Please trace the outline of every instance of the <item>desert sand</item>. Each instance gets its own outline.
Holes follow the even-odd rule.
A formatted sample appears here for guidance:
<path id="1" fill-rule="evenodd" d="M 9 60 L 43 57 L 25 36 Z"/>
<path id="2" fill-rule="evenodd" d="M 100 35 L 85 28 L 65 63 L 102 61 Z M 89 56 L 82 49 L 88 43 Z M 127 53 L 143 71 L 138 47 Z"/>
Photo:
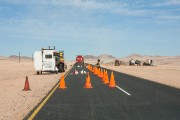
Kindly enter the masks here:
<path id="1" fill-rule="evenodd" d="M 107 59 L 107 55 L 105 55 L 105 59 L 106 58 L 105 60 L 103 56 L 101 56 L 101 66 L 106 68 L 120 72 L 138 77 L 146 79 L 150 81 L 152 81 L 163 84 L 173 87 L 178 88 L 180 88 L 180 56 L 143 56 L 135 54 L 122 58 L 116 58 L 117 59 L 123 62 L 123 65 L 117 66 L 114 65 L 115 58 L 112 58 Z M 153 60 L 153 66 L 128 66 L 128 61 L 131 59 L 135 59 L 142 61 L 149 59 Z M 97 60 L 97 58 L 95 59 L 87 59 L 86 61 L 87 63 L 96 64 Z M 119 80 L 121 80 L 120 78 Z"/>
<path id="2" fill-rule="evenodd" d="M 142 78 L 159 83 L 167 85 L 172 87 L 179 88 L 180 88 L 180 67 L 178 66 L 168 66 L 164 65 L 152 66 L 120 66 L 106 65 L 102 65 L 102 67 L 108 68 L 112 70 L 113 70 L 127 74 Z M 120 78 L 117 80 L 121 80 L 121 78 Z"/>
<path id="3" fill-rule="evenodd" d="M 1 94 L 0 101 L 0 119 L 7 120 L 13 119 L 14 120 L 19 120 L 24 118 L 49 92 L 59 80 L 61 74 L 49 73 L 43 73 L 43 75 L 36 75 L 36 72 L 34 71 L 33 64 L 32 60 L 28 60 L 28 59 L 21 60 L 21 64 L 17 59 L 10 59 L 2 58 L 1 56 L 0 65 L 0 94 Z M 28 76 L 28 78 L 30 86 L 31 91 L 23 91 L 25 82 L 25 77 Z M 67 62 L 67 66 L 69 70 L 74 63 L 74 62 Z"/>

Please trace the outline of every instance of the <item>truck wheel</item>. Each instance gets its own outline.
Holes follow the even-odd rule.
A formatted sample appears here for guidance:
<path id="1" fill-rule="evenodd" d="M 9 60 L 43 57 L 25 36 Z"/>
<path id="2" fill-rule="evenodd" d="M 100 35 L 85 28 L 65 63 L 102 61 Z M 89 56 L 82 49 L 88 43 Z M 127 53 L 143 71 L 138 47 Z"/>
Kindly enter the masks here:
<path id="1" fill-rule="evenodd" d="M 62 68 L 60 66 L 59 68 L 59 72 L 61 73 L 62 72 Z"/>
<path id="2" fill-rule="evenodd" d="M 59 72 L 62 73 L 63 71 L 63 67 L 61 66 L 59 66 Z"/>

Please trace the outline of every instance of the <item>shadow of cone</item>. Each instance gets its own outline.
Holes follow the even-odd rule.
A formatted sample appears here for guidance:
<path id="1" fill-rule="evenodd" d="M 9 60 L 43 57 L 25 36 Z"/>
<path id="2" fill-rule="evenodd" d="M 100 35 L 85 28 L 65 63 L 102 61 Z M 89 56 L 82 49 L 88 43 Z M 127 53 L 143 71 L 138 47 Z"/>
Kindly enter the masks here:
<path id="1" fill-rule="evenodd" d="M 92 88 L 92 87 L 90 79 L 89 72 L 86 78 L 86 82 L 84 88 Z"/>
<path id="2" fill-rule="evenodd" d="M 108 84 L 109 83 L 109 79 L 107 71 L 105 73 L 105 77 L 104 84 Z"/>
<path id="3" fill-rule="evenodd" d="M 109 87 L 113 88 L 117 86 L 116 85 L 113 72 L 111 72 L 110 82 L 109 83 Z"/>
<path id="4" fill-rule="evenodd" d="M 25 83 L 23 91 L 26 91 L 31 90 L 29 84 L 29 83 L 27 75 L 26 78 Z"/>
<path id="5" fill-rule="evenodd" d="M 64 75 L 63 73 L 60 80 L 60 81 L 59 85 L 60 83 L 59 88 L 62 89 L 66 89 L 67 88 L 65 84 Z"/>

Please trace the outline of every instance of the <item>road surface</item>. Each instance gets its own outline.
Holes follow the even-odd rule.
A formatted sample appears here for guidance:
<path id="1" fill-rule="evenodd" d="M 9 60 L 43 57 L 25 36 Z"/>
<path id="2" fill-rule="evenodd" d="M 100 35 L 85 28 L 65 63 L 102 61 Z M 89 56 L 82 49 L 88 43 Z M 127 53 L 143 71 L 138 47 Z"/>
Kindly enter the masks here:
<path id="1" fill-rule="evenodd" d="M 90 73 L 91 82 L 93 89 L 85 89 L 84 87 L 86 78 L 86 74 L 79 74 L 75 75 L 71 74 L 75 69 L 79 71 L 83 69 L 88 72 L 87 68 L 77 67 L 76 63 L 65 78 L 67 89 L 63 90 L 58 88 L 54 89 L 55 90 L 52 94 L 45 104 L 41 104 L 42 108 L 38 105 L 25 119 L 33 116 L 35 120 L 97 120 L 180 120 L 180 90 L 170 87 L 156 83 L 136 77 L 114 71 L 117 88 L 110 88 L 105 84 L 101 80 L 101 79 L 92 73 Z M 109 78 L 110 76 L 111 70 L 108 70 Z M 39 108 L 39 111 L 36 110 Z"/>

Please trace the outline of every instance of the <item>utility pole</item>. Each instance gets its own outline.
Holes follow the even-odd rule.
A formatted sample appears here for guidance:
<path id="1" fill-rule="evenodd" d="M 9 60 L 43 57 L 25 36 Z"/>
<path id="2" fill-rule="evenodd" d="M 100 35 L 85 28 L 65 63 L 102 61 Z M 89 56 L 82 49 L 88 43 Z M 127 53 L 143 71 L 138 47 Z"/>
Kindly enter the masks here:
<path id="1" fill-rule="evenodd" d="M 33 61 L 34 58 L 33 57 L 33 52 L 32 55 L 32 63 Z"/>
<path id="2" fill-rule="evenodd" d="M 19 53 L 19 64 L 20 62 L 20 51 Z"/>

